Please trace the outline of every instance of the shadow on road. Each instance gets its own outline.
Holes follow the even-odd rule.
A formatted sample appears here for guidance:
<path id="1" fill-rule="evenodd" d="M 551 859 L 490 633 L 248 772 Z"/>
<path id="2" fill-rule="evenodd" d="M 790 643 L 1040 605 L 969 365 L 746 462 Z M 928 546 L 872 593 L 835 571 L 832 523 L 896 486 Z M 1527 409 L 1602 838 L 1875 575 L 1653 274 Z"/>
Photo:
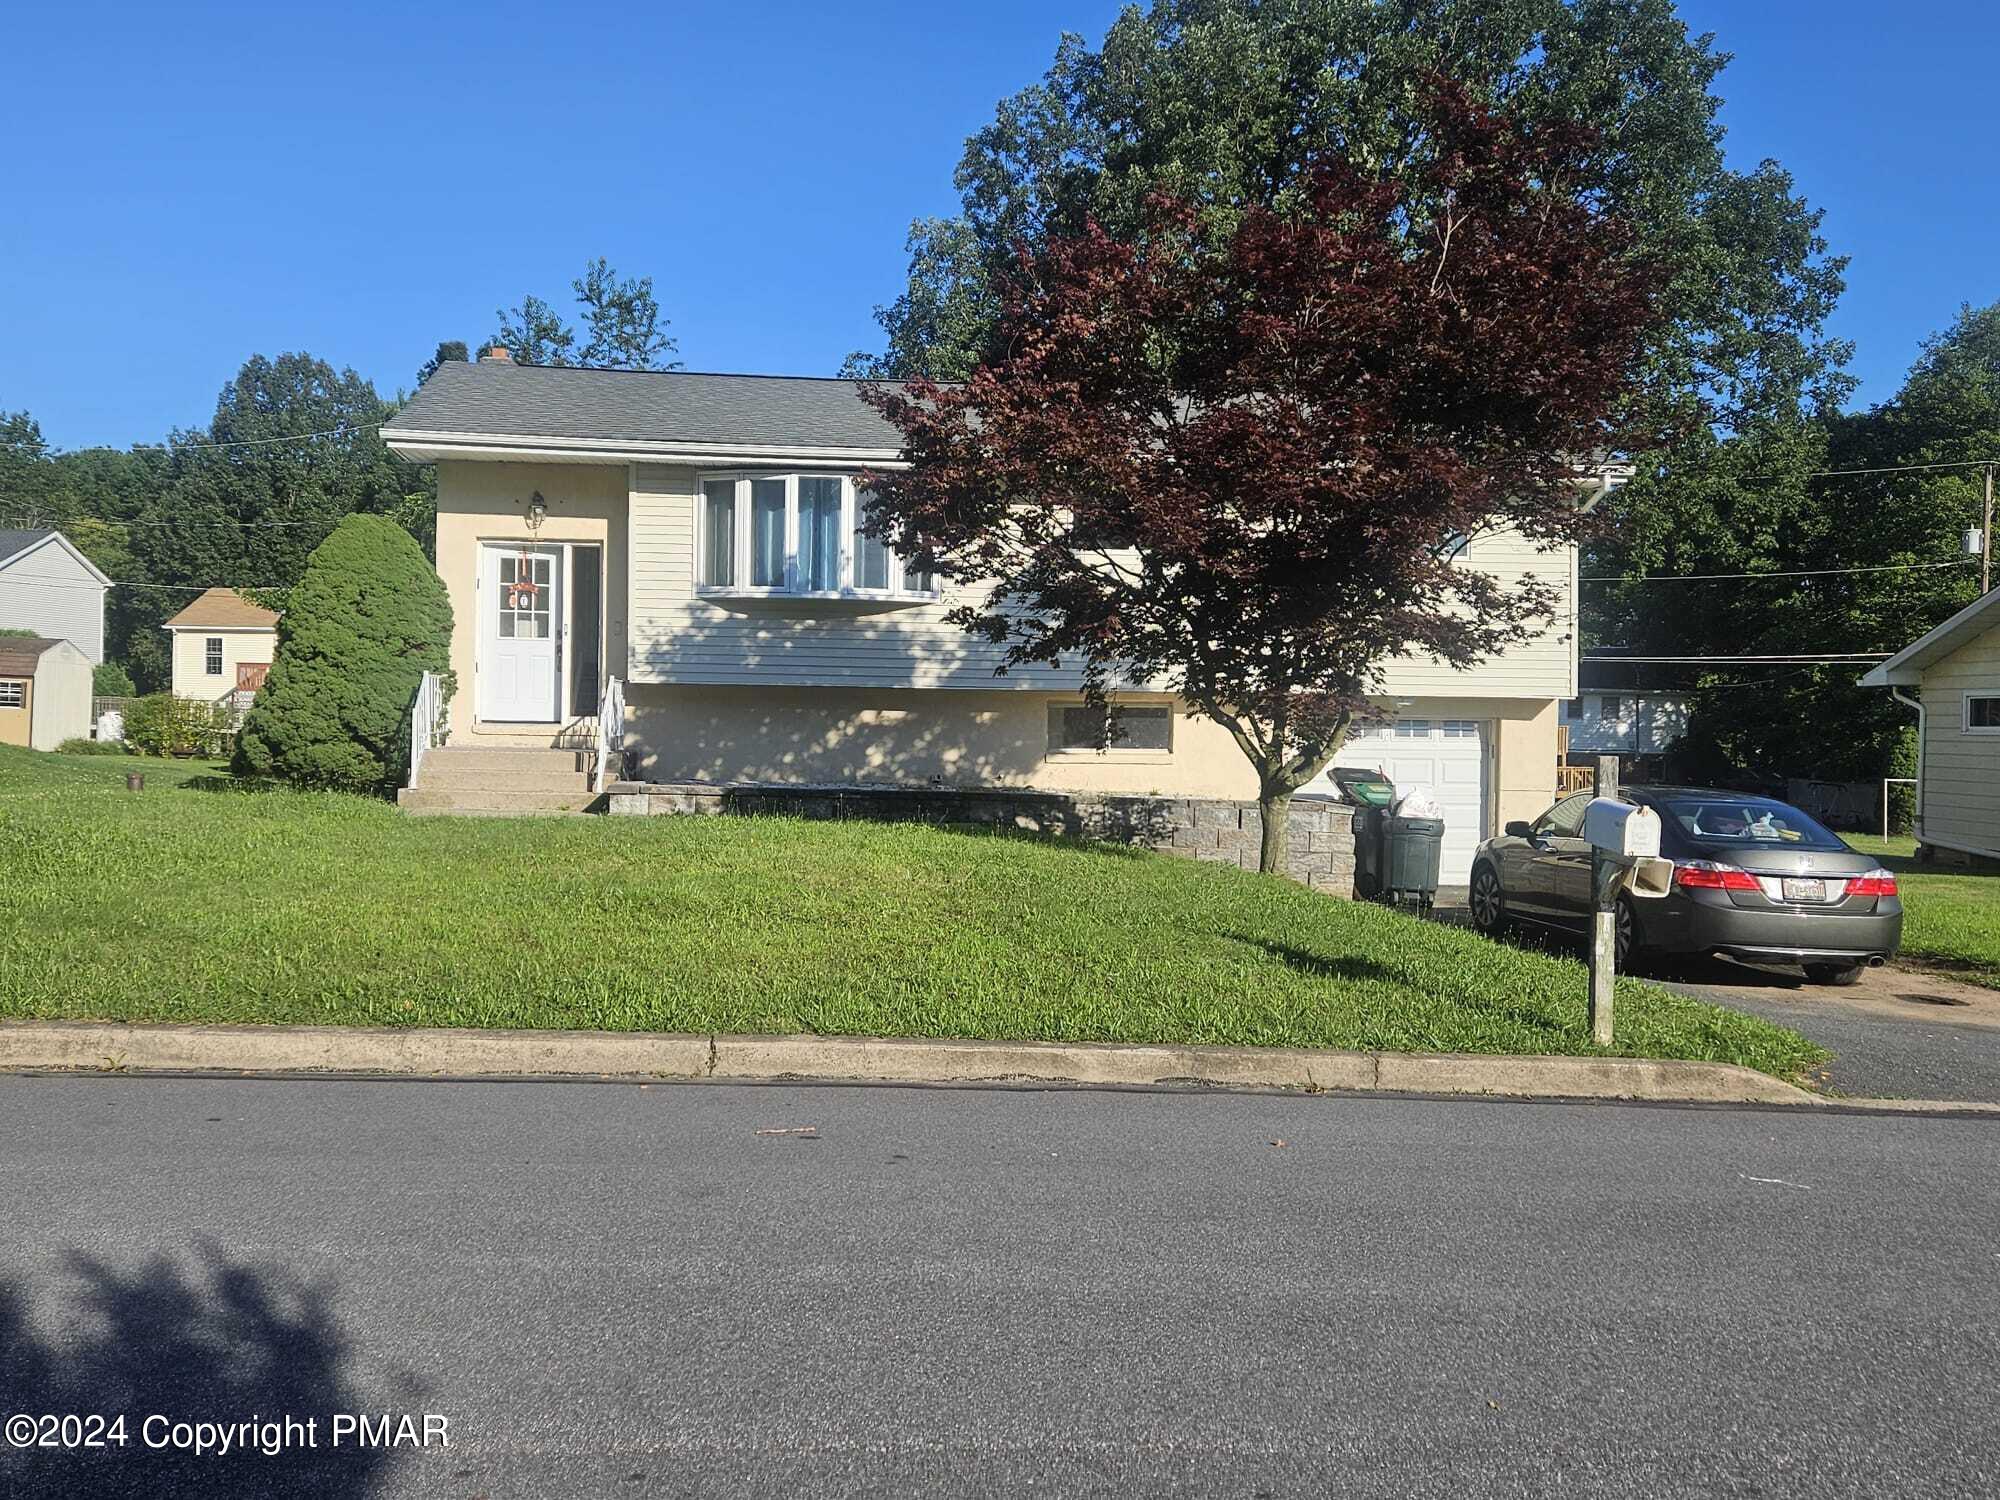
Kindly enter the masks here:
<path id="1" fill-rule="evenodd" d="M 44 1289 L 32 1302 L 21 1284 L 0 1288 L 0 1417 L 125 1415 L 125 1443 L 84 1450 L 18 1445 L 14 1427 L 0 1450 L 0 1493 L 21 1500 L 61 1497 L 187 1494 L 220 1497 L 307 1495 L 347 1500 L 372 1494 L 390 1453 L 346 1444 L 332 1448 L 328 1415 L 396 1408 L 352 1388 L 342 1374 L 348 1350 L 331 1310 L 331 1288 L 303 1284 L 281 1272 L 232 1263 L 206 1247 L 184 1264 L 164 1255 L 136 1268 L 121 1269 L 80 1253 L 70 1257 L 68 1286 Z M 202 1454 L 175 1447 L 173 1423 L 281 1422 L 286 1416 L 319 1418 L 317 1446 Z M 151 1425 L 152 1448 L 142 1427 L 152 1413 L 168 1419 Z"/>

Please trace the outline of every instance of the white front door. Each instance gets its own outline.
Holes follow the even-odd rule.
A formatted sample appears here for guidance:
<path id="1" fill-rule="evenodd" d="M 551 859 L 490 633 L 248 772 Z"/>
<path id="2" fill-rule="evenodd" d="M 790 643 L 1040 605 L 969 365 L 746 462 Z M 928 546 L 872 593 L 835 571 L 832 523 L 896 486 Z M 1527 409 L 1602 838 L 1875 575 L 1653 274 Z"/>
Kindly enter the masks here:
<path id="1" fill-rule="evenodd" d="M 478 667 L 480 719 L 487 722 L 547 723 L 559 720 L 562 606 L 559 596 L 562 570 L 559 548 L 490 543 L 482 549 L 483 616 Z"/>

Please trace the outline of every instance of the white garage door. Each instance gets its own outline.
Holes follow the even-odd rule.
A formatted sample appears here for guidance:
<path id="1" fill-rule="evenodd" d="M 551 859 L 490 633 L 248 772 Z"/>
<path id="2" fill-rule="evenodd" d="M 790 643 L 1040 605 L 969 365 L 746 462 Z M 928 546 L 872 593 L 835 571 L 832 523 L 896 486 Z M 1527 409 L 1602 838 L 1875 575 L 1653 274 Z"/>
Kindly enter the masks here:
<path id="1" fill-rule="evenodd" d="M 1334 765 L 1381 771 L 1402 791 L 1418 785 L 1427 786 L 1446 820 L 1439 879 L 1446 886 L 1468 884 L 1474 850 L 1486 835 L 1486 726 L 1482 721 L 1405 717 L 1390 725 L 1373 725 L 1356 732 L 1336 756 Z M 1331 789 L 1331 778 L 1324 775 L 1307 790 Z"/>

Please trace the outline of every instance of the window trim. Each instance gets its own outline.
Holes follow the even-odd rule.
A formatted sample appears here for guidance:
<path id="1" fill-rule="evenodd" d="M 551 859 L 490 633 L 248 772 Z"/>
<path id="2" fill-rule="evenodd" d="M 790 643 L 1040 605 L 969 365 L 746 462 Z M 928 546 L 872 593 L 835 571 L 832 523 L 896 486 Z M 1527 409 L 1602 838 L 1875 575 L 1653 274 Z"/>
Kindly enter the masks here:
<path id="1" fill-rule="evenodd" d="M 906 561 L 894 548 L 885 548 L 889 564 L 888 588 L 859 587 L 853 583 L 858 553 L 855 541 L 861 498 L 852 474 L 810 469 L 720 469 L 699 471 L 695 477 L 694 592 L 699 599 L 842 600 L 912 603 L 934 603 L 942 597 L 940 588 L 914 589 L 907 586 Z M 839 586 L 832 589 L 799 588 L 801 571 L 799 510 L 801 479 L 835 479 L 840 483 Z M 751 574 L 753 537 L 751 498 L 755 481 L 783 481 L 785 493 L 784 553 L 781 565 L 782 585 L 755 585 L 740 581 Z M 734 484 L 733 580 L 726 584 L 702 582 L 708 554 L 708 484 L 728 481 Z"/>
<path id="2" fill-rule="evenodd" d="M 10 679 L 0 679 L 0 694 L 8 694 L 7 699 L 0 699 L 0 709 L 19 710 L 26 708 L 28 699 L 28 679 Z"/>
<path id="3" fill-rule="evenodd" d="M 1061 744 L 1061 724 L 1064 711 L 1089 706 L 1080 699 L 1050 699 L 1046 706 L 1046 759 L 1054 760 L 1116 761 L 1129 764 L 1168 763 L 1172 761 L 1176 742 L 1175 722 L 1177 717 L 1172 699 L 1150 699 L 1114 700 L 1109 707 L 1115 713 L 1130 709 L 1161 711 L 1165 713 L 1167 745 L 1163 748 L 1111 745 L 1101 748 L 1090 746 L 1069 746 Z"/>
<path id="4" fill-rule="evenodd" d="M 226 663 L 226 638 L 217 634 L 204 637 L 204 676 L 219 677 L 225 675 Z"/>
<path id="5" fill-rule="evenodd" d="M 2000 724 L 1976 726 L 1972 723 L 1972 705 L 1975 700 L 1990 700 L 2000 703 L 2000 691 L 1966 691 L 1962 697 L 1960 728 L 1963 735 L 1987 737 L 2000 735 Z"/>

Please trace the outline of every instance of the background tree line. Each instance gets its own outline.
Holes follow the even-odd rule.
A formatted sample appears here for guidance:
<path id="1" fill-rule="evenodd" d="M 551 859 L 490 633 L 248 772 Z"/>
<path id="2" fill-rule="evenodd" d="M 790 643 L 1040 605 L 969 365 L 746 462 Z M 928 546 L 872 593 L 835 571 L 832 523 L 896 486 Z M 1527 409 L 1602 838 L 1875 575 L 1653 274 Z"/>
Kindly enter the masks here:
<path id="1" fill-rule="evenodd" d="M 1019 256 L 1097 225 L 1124 241 L 1143 237 L 1146 196 L 1157 188 L 1198 203 L 1218 231 L 1253 207 L 1296 215 L 1313 160 L 1342 154 L 1411 181 L 1426 165 L 1413 107 L 1429 77 L 1442 72 L 1527 122 L 1585 127 L 1596 149 L 1581 169 L 1596 202 L 1637 230 L 1639 252 L 1666 271 L 1662 312 L 1628 416 L 1648 437 L 1634 454 L 1637 476 L 1610 501 L 1582 571 L 1636 581 L 1586 586 L 1577 632 L 1584 647 L 1656 656 L 1896 650 L 1974 597 L 1976 567 L 1696 584 L 1636 582 L 1652 575 L 1791 571 L 1962 561 L 1962 530 L 1976 515 L 1974 471 L 1819 479 L 1816 470 L 1952 461 L 2000 452 L 2000 308 L 1969 312 L 1931 342 L 1899 395 L 1867 412 L 1847 414 L 1849 347 L 1826 333 L 1846 267 L 1821 234 L 1821 218 L 1776 161 L 1737 171 L 1724 160 L 1716 84 L 1729 60 L 1709 36 L 1692 35 L 1667 0 L 1158 0 L 1125 10 L 1098 47 L 1066 35 L 1044 80 L 1000 102 L 991 123 L 967 140 L 956 174 L 960 213 L 912 223 L 905 289 L 877 312 L 883 347 L 850 355 L 844 372 L 860 377 L 960 379 L 1009 352 L 997 346 L 998 288 Z M 1906 709 L 1856 686 L 1848 666 L 1777 673 L 1695 665 L 1645 669 L 1652 685 L 1684 691 L 1699 705 L 1685 749 L 1692 771 L 1871 777 L 1891 771 L 1911 740 Z"/>
<path id="2" fill-rule="evenodd" d="M 436 481 L 434 466 L 406 462 L 389 452 L 378 432 L 408 397 L 400 391 L 387 398 L 355 371 L 300 352 L 250 358 L 221 392 L 207 424 L 173 431 L 162 444 L 52 452 L 29 411 L 0 412 L 0 525 L 57 526 L 119 586 L 107 595 L 107 665 L 125 671 L 137 692 L 163 691 L 170 679 L 169 643 L 160 625 L 205 587 L 217 585 L 283 594 L 301 581 L 308 556 L 351 513 L 392 518 L 434 554 Z M 572 285 L 587 338 L 582 339 L 548 302 L 531 295 L 496 313 L 498 329 L 478 347 L 508 346 L 525 362 L 659 369 L 675 351 L 648 278 L 620 279 L 601 256 Z M 449 341 L 416 373 L 418 386 L 446 361 L 470 358 L 466 342 Z M 100 680 L 118 684 L 116 669 Z"/>

